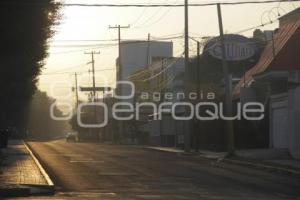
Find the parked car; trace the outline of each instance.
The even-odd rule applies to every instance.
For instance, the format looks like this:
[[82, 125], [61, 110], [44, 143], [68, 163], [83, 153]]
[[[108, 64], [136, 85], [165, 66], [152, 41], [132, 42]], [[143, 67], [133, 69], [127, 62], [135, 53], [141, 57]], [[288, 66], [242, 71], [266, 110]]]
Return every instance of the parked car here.
[[66, 141], [69, 142], [78, 142], [78, 133], [76, 132], [69, 132], [71, 133], [67, 133], [66, 136]]

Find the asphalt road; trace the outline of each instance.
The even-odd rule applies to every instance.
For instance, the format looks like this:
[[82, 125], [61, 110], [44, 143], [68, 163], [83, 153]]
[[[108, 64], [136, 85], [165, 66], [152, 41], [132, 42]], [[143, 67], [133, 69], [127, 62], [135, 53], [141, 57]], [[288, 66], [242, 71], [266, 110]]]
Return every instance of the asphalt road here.
[[[229, 199], [244, 200], [254, 200], [300, 199], [300, 179], [284, 175], [223, 163], [215, 163], [210, 160], [192, 156], [179, 156], [174, 154], [147, 150], [139, 147], [125, 146], [109, 145], [90, 143], [67, 143], [63, 140], [59, 140], [48, 142], [29, 142], [30, 146], [38, 156], [44, 166], [56, 185], [56, 195], [52, 197], [45, 197], [45, 199], [99, 199], [108, 200], [112, 199], [171, 200], [183, 199], [194, 200], [225, 200]], [[30, 197], [33, 199], [42, 199], [42, 197]]]

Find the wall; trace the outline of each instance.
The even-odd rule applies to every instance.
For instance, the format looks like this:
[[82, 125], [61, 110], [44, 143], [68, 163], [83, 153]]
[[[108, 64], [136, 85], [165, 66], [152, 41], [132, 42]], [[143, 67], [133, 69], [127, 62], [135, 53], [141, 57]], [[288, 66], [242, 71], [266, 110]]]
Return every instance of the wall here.
[[289, 150], [292, 156], [297, 159], [300, 159], [300, 100], [300, 86], [297, 87], [289, 90], [288, 93], [288, 134]]

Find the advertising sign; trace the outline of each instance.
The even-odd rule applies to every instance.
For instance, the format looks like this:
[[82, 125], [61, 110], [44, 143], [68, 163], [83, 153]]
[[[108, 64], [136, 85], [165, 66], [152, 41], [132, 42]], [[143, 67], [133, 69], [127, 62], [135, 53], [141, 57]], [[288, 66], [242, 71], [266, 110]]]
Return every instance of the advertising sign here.
[[[224, 35], [224, 40], [226, 56], [226, 60], [229, 61], [238, 61], [245, 60], [252, 57], [255, 54], [256, 50], [256, 46], [254, 41], [250, 39], [240, 35], [228, 34], [229, 35]], [[222, 51], [220, 39], [221, 38], [217, 37], [209, 41], [204, 50], [208, 50], [209, 54], [218, 59], [222, 59]]]

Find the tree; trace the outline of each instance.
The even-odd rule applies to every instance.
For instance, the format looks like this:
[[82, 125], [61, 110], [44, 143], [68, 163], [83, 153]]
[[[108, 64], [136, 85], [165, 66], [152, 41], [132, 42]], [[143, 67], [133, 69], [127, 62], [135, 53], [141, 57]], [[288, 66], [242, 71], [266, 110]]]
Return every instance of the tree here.
[[256, 41], [260, 42], [260, 43], [265, 45], [266, 43], [266, 37], [264, 33], [259, 29], [255, 29], [253, 33], [253, 37]]
[[59, 4], [54, 3], [54, 0], [33, 0], [29, 2], [22, 0], [12, 0], [8, 1], [0, 2], [0, 32], [1, 36], [0, 55], [1, 62], [0, 65], [0, 86], [1, 96], [0, 101], [1, 105], [0, 114], [0, 127], [12, 126], [21, 128], [25, 127], [26, 107], [35, 91], [39, 73], [44, 65], [44, 61], [47, 56], [47, 51], [48, 47], [47, 40], [53, 36], [54, 32], [53, 27], [59, 18]]
[[[28, 112], [27, 117], [27, 123], [26, 128], [29, 134], [28, 136], [32, 138], [54, 138], [61, 135], [66, 132], [68, 123], [65, 121], [57, 121], [51, 118], [50, 111], [51, 106], [56, 100], [50, 97], [44, 92], [37, 90], [34, 95], [27, 110]], [[54, 115], [57, 117], [62, 117], [63, 113], [56, 107], [54, 107]]]

